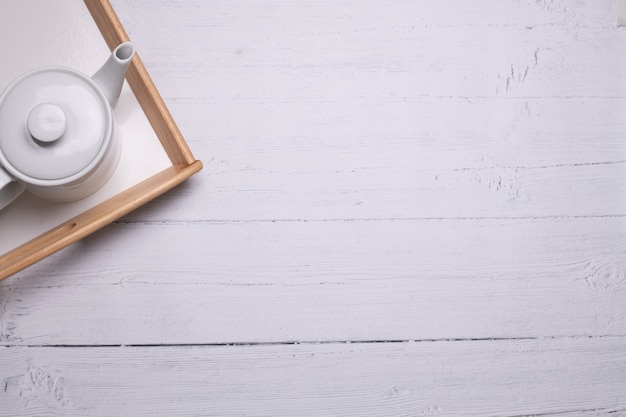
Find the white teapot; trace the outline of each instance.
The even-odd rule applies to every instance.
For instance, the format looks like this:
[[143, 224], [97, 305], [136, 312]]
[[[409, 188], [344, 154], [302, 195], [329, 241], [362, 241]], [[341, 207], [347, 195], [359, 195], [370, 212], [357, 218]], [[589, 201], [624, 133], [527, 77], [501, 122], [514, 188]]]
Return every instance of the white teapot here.
[[0, 96], [0, 209], [4, 208], [25, 190], [46, 200], [60, 202], [71, 201], [86, 197], [101, 188], [108, 180], [116, 168], [121, 152], [120, 134], [115, 127], [113, 112], [120, 94], [126, 71], [135, 53], [134, 44], [127, 42], [119, 45], [100, 69], [91, 77], [72, 69], [52, 67], [39, 69], [24, 74], [10, 84]]

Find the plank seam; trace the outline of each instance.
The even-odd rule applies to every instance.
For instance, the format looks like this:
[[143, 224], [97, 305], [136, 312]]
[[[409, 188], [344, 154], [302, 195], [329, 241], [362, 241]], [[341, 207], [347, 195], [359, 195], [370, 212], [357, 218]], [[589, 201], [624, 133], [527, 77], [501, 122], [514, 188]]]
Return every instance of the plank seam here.
[[545, 417], [563, 415], [571, 414], [590, 413], [598, 413], [617, 414], [615, 413], [626, 411], [626, 408], [615, 409], [611, 408], [595, 408], [591, 409], [576, 409], [551, 412], [535, 414], [521, 414], [509, 416], [506, 417]]
[[565, 336], [517, 337], [492, 337], [470, 338], [396, 339], [348, 340], [308, 341], [286, 341], [264, 342], [235, 342], [213, 343], [161, 343], [157, 344], [153, 343], [139, 344], [5, 344], [0, 344], [1, 347], [40, 348], [122, 348], [181, 347], [219, 347], [242, 346], [279, 346], [302, 345], [315, 345], [352, 344], [356, 345], [363, 344], [393, 344], [458, 342], [531, 341], [570, 340], [615, 339], [626, 339], [626, 335], [563, 335]]
[[198, 224], [234, 224], [257, 223], [333, 223], [342, 222], [346, 223], [359, 222], [388, 222], [421, 221], [498, 221], [539, 220], [567, 220], [590, 219], [619, 219], [626, 218], [626, 214], [609, 214], [605, 215], [564, 215], [542, 216], [521, 216], [499, 217], [496, 216], [490, 217], [410, 217], [370, 218], [333, 218], [311, 219], [298, 219], [294, 218], [280, 219], [215, 219], [193, 220], [139, 220], [123, 219], [115, 221], [111, 224], [130, 225], [134, 224], [145, 225], [175, 225]]

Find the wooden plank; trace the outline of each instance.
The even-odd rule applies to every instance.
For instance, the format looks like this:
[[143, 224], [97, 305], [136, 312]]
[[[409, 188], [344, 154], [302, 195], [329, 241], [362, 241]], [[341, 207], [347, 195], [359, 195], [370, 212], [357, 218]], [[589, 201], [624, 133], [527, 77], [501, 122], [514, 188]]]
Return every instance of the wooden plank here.
[[[219, 221], [371, 219], [460, 218], [520, 218], [600, 216], [622, 216], [626, 214], [624, 200], [626, 193], [626, 162], [621, 159], [621, 146], [609, 139], [594, 150], [593, 139], [579, 141], [579, 158], [568, 152], [564, 134], [563, 143], [551, 149], [549, 143], [536, 142], [536, 157], [532, 151], [502, 150], [501, 155], [512, 155], [499, 158], [497, 150], [484, 152], [485, 161], [481, 161], [481, 152], [462, 151], [461, 146], [473, 146], [469, 143], [438, 145], [398, 138], [399, 143], [384, 145], [373, 140], [370, 147], [325, 148], [321, 144], [299, 147], [298, 138], [284, 138], [286, 150], [279, 147], [279, 140], [249, 149], [218, 149], [212, 145], [193, 144], [203, 159], [208, 161], [203, 172], [188, 186], [175, 189], [164, 198], [160, 207], [151, 206], [128, 215], [127, 221]], [[494, 163], [489, 154], [501, 160], [508, 159], [513, 165]], [[246, 139], [236, 145], [231, 146], [245, 146]], [[478, 141], [475, 148], [484, 149], [482, 145]]]
[[[120, 0], [111, 0], [124, 22], [131, 23], [129, 31], [140, 25], [169, 28], [178, 27], [189, 29], [200, 27], [207, 29], [219, 29], [240, 26], [253, 30], [262, 25], [282, 30], [287, 29], [306, 33], [313, 32], [316, 26], [326, 29], [323, 33], [349, 32], [364, 27], [372, 29], [395, 29], [384, 25], [391, 20], [396, 20], [404, 26], [439, 27], [491, 27], [495, 29], [512, 26], [516, 27], [568, 25], [575, 24], [582, 27], [616, 28], [616, 0], [511, 1], [497, 2], [490, 0], [475, 0], [471, 4], [454, 0], [426, 0], [416, 3], [403, 0], [390, 0], [383, 5], [374, 0], [343, 0], [339, 2], [331, 0], [307, 0], [295, 3], [288, 0], [267, 0], [251, 3], [245, 0], [224, 1], [182, 0], [162, 0], [127, 2]], [[294, 17], [305, 19], [314, 24], [303, 28]]]
[[[625, 97], [626, 57], [619, 52], [626, 39], [626, 31], [616, 29], [615, 1], [590, 1], [498, 2], [485, 1], [463, 5], [453, 1], [409, 3], [400, 1], [356, 7], [353, 2], [344, 2], [328, 8], [328, 2], [307, 2], [295, 5], [289, 1], [267, 2], [251, 8], [246, 2], [190, 2], [166, 15], [158, 4], [134, 6], [119, 3], [127, 27], [144, 27], [151, 24], [158, 25], [158, 33], [136, 31], [132, 37], [151, 59], [145, 63], [164, 98], [169, 99], [224, 98], [293, 101], [312, 100], [332, 102], [332, 98], [380, 100], [384, 98], [431, 97]], [[587, 16], [594, 20], [599, 12], [601, 24], [586, 21]]]
[[623, 338], [508, 341], [429, 342], [381, 344], [333, 344], [254, 346], [231, 346], [56, 348], [16, 347], [0, 349], [0, 407], [6, 415], [95, 416], [125, 415], [230, 416], [415, 416], [419, 415], [526, 416], [618, 416], [626, 413], [626, 343]]
[[116, 224], [4, 282], [1, 287], [0, 342], [11, 344], [142, 344], [431, 339], [626, 335], [626, 254], [626, 219], [620, 218], [518, 220], [462, 220], [187, 223], [161, 224]]
[[[333, 102], [305, 101], [281, 102], [277, 100], [232, 99], [227, 97], [202, 100], [171, 100], [170, 108], [184, 128], [189, 141], [223, 170], [242, 170], [247, 166], [258, 171], [274, 167], [295, 170], [298, 165], [306, 169], [337, 169], [342, 166], [353, 168], [382, 160], [388, 163], [373, 166], [380, 169], [394, 162], [401, 167], [409, 162], [422, 169], [482, 168], [494, 165], [528, 167], [547, 165], [621, 161], [624, 157], [625, 118], [626, 99], [559, 98], [549, 99], [501, 99], [429, 98], [409, 97], [405, 99], [383, 98], [377, 101], [365, 99], [348, 100], [331, 93], [328, 98]], [[198, 108], [208, 113], [209, 121], [193, 115]], [[208, 122], [212, 133], [212, 141], [205, 141]], [[240, 123], [242, 116], [247, 123]]]

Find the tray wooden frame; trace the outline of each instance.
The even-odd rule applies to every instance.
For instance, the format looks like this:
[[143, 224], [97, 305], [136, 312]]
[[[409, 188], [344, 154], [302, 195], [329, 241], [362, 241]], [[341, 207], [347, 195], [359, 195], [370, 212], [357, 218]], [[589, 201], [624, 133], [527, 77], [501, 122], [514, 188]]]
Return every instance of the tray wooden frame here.
[[[201, 161], [195, 159], [183, 137], [146, 70], [138, 54], [135, 55], [125, 77], [161, 143], [171, 162], [171, 166], [136, 185], [10, 251], [0, 257], [0, 280], [4, 279], [100, 229], [181, 183], [203, 168]], [[107, 44], [110, 49], [130, 39], [108, 0], [83, 0]]]

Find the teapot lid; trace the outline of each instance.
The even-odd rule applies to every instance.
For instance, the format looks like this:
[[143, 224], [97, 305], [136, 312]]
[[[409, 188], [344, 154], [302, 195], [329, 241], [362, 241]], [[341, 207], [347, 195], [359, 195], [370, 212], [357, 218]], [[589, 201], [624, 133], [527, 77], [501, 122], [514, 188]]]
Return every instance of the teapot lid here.
[[90, 78], [80, 72], [65, 68], [43, 68], [25, 74], [9, 85], [0, 98], [0, 163], [15, 176], [29, 183], [50, 185], [50, 182], [67, 183], [79, 178], [98, 164], [108, 145], [112, 128], [111, 108], [102, 92]]

